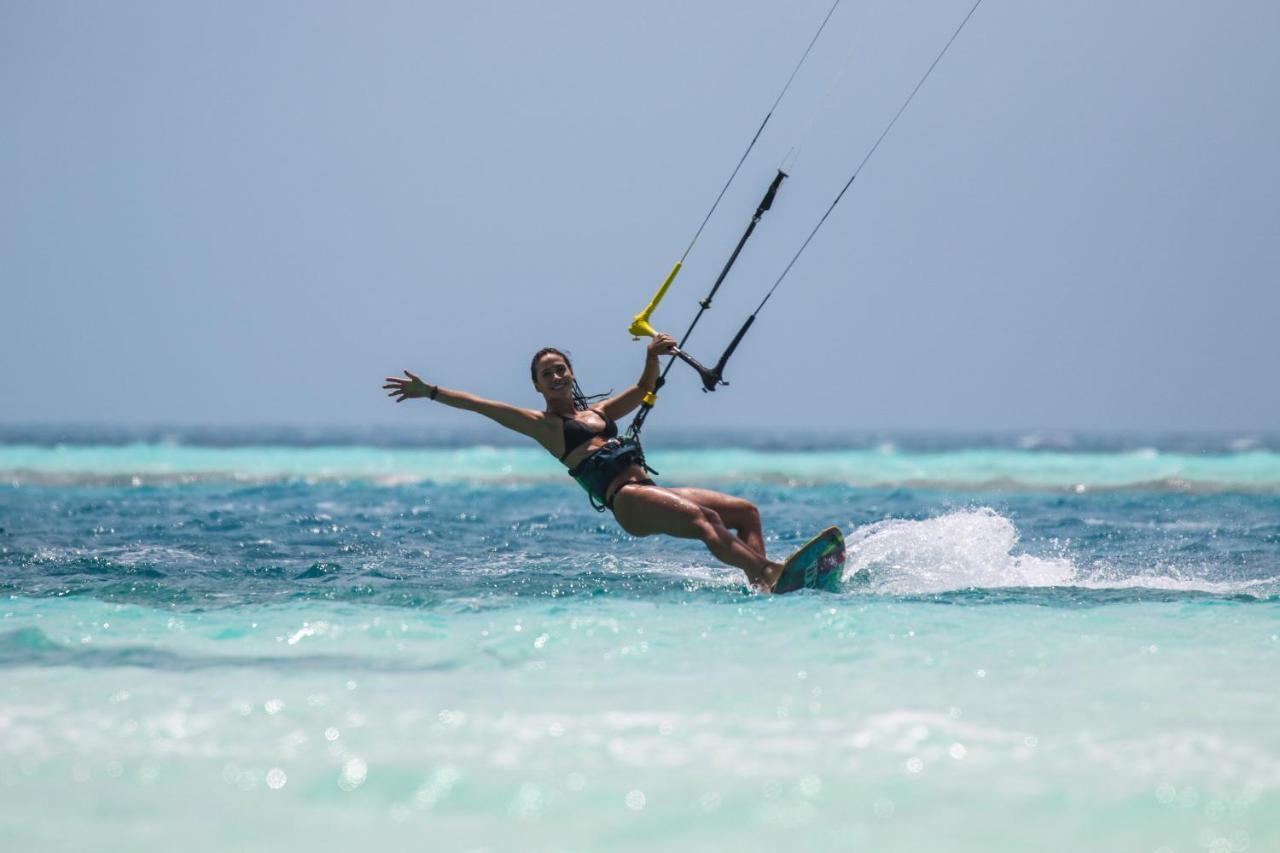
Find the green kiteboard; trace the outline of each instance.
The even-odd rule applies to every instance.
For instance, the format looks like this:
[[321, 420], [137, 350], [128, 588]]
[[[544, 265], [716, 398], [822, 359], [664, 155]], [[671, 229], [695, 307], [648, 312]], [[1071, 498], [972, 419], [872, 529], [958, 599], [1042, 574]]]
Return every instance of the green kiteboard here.
[[840, 589], [846, 555], [843, 536], [838, 527], [833, 526], [824, 530], [792, 554], [786, 561], [782, 572], [772, 591], [776, 594], [788, 593], [804, 588], [834, 592]]

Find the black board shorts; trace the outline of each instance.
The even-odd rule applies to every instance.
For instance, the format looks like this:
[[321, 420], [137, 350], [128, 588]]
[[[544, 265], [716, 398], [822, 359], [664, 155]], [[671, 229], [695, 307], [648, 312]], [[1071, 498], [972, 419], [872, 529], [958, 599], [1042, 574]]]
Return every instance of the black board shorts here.
[[[631, 439], [612, 438], [568, 472], [587, 492], [593, 506], [597, 511], [612, 510], [612, 497], [606, 498], [607, 489], [616, 477], [635, 464], [644, 465], [644, 455], [639, 443]], [[652, 485], [653, 481], [647, 478], [639, 483]]]

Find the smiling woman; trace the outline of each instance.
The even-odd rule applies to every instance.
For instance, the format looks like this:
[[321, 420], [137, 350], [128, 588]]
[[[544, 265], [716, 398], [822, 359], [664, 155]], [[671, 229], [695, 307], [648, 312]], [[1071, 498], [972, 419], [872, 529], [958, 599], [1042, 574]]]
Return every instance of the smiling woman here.
[[617, 421], [640, 406], [645, 396], [656, 389], [660, 356], [675, 351], [675, 339], [659, 332], [648, 346], [644, 370], [636, 384], [594, 406], [580, 389], [568, 356], [553, 347], [537, 351], [530, 366], [533, 385], [546, 401], [543, 411], [522, 408], [429, 384], [407, 369], [402, 377], [387, 377], [383, 386], [397, 402], [420, 397], [481, 414], [514, 431], [533, 439], [568, 467], [570, 475], [583, 486], [597, 510], [610, 509], [623, 529], [634, 536], [662, 535], [701, 540], [717, 559], [743, 570], [750, 584], [759, 591], [773, 591], [784, 566], [767, 558], [759, 513], [752, 502], [708, 489], [659, 487], [650, 477], [641, 446], [635, 437], [618, 438]]

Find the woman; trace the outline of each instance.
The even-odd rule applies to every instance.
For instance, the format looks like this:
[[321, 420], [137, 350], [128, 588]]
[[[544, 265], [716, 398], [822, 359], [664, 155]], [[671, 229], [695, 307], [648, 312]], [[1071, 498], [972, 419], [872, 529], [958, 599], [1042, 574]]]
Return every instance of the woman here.
[[592, 499], [610, 509], [623, 529], [634, 537], [660, 534], [701, 540], [717, 559], [743, 570], [750, 584], [761, 591], [771, 591], [782, 571], [782, 564], [767, 559], [758, 510], [748, 501], [706, 489], [660, 487], [650, 479], [637, 444], [618, 441], [616, 422], [638, 407], [646, 394], [654, 390], [659, 373], [659, 358], [677, 347], [674, 338], [659, 333], [648, 346], [644, 370], [637, 384], [593, 407], [578, 388], [570, 361], [561, 351], [548, 347], [535, 354], [530, 368], [534, 387], [546, 400], [543, 412], [521, 408], [425, 383], [408, 369], [403, 377], [387, 377], [383, 387], [397, 401], [423, 397], [457, 408], [478, 412], [508, 428], [534, 439], [569, 468], [571, 474], [587, 490]]

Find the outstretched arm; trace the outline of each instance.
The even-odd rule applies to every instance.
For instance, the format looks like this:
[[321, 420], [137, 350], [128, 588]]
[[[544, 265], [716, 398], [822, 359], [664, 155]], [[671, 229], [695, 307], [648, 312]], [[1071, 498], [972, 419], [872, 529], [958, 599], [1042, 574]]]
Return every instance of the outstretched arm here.
[[542, 416], [533, 410], [523, 409], [503, 403], [489, 400], [464, 392], [447, 389], [426, 383], [410, 371], [404, 370], [405, 377], [386, 377], [383, 387], [398, 403], [407, 399], [426, 398], [456, 408], [479, 413], [514, 431], [537, 439], [538, 428], [542, 422]]
[[618, 420], [638, 407], [646, 394], [654, 391], [659, 374], [660, 364], [659, 360], [662, 355], [670, 354], [676, 347], [675, 339], [663, 333], [658, 333], [647, 347], [645, 365], [641, 377], [635, 385], [603, 403], [602, 408], [611, 419]]

